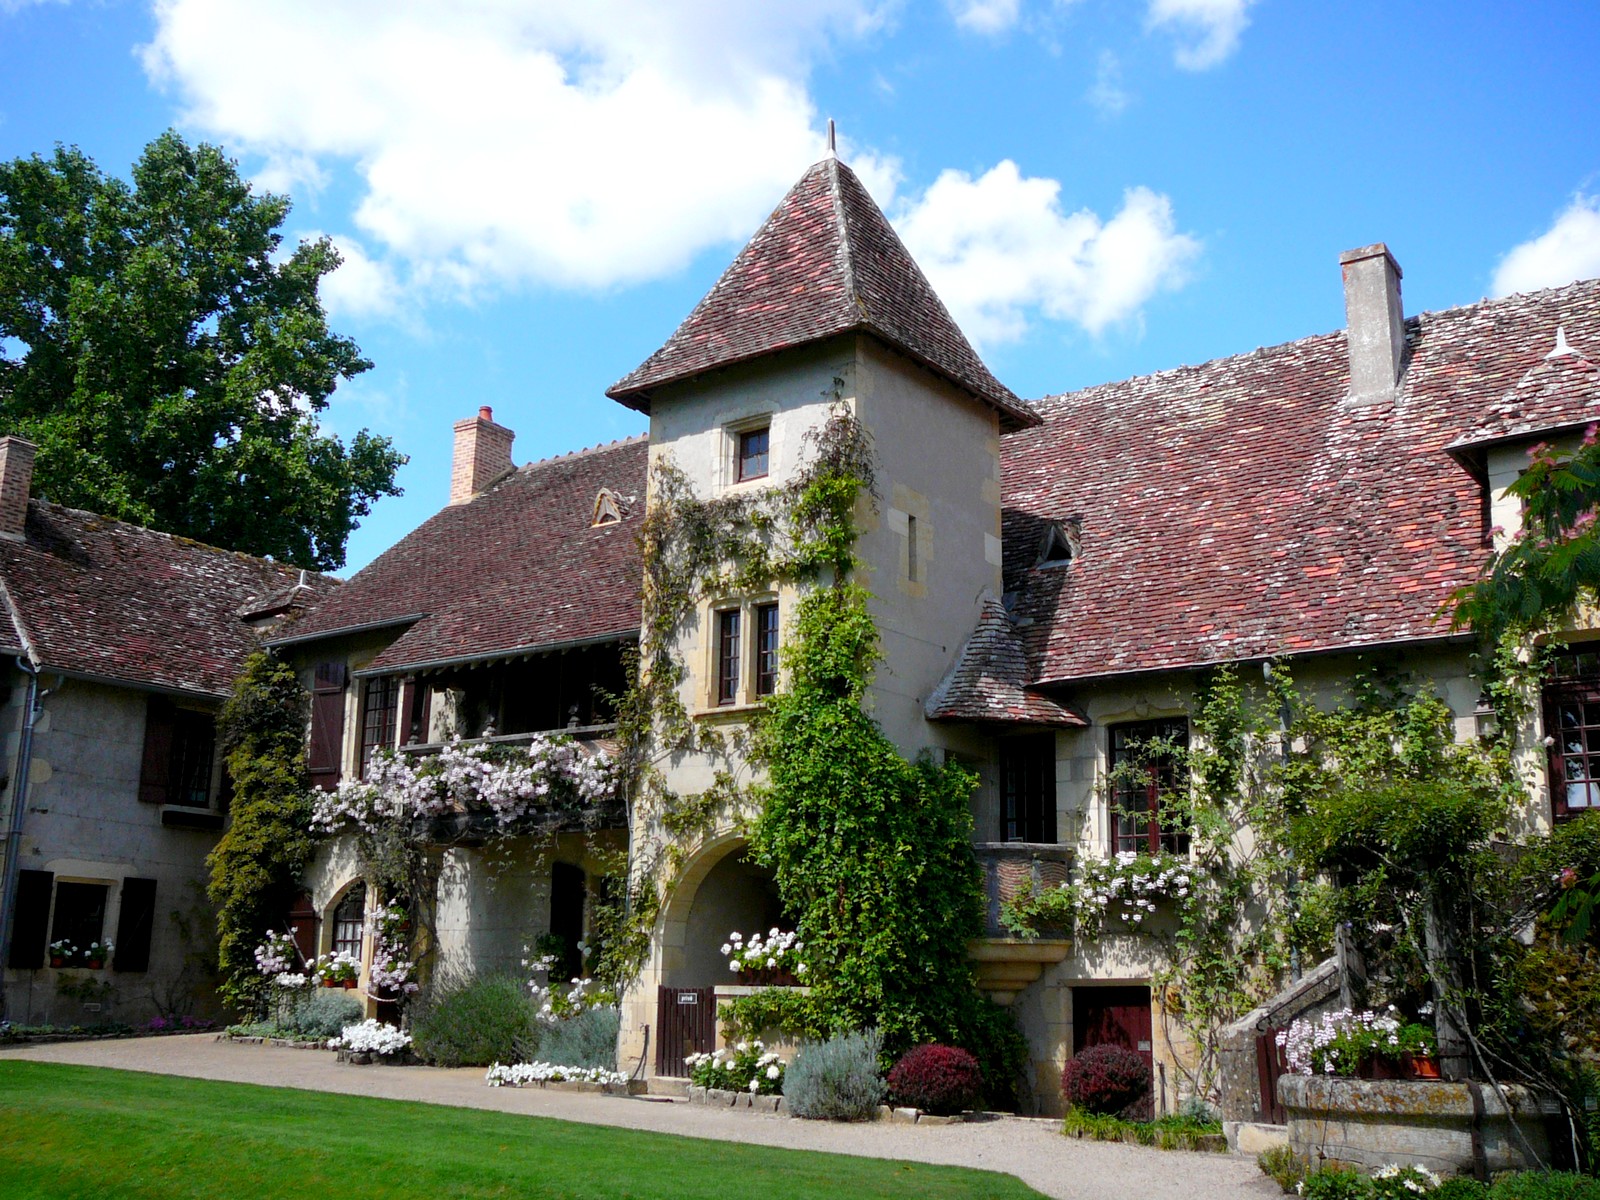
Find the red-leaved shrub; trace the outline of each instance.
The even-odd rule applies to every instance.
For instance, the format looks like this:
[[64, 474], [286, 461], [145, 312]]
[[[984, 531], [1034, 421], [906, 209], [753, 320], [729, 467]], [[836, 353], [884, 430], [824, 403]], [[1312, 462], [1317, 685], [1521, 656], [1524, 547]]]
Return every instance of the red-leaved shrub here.
[[927, 1044], [915, 1048], [902, 1057], [890, 1071], [887, 1082], [892, 1099], [898, 1104], [917, 1108], [935, 1115], [951, 1115], [976, 1106], [983, 1093], [983, 1078], [976, 1059], [964, 1049], [937, 1044]]
[[1082, 1050], [1067, 1061], [1062, 1077], [1063, 1095], [1068, 1102], [1091, 1113], [1119, 1113], [1148, 1094], [1151, 1086], [1151, 1069], [1140, 1054], [1121, 1046], [1110, 1044], [1099, 1044]]

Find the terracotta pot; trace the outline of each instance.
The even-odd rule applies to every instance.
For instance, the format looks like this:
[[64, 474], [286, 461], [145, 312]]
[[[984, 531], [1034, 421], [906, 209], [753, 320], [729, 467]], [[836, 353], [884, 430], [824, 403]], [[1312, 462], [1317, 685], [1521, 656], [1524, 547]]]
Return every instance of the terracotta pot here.
[[1377, 1081], [1402, 1079], [1401, 1064], [1397, 1061], [1376, 1055], [1362, 1056], [1358, 1064], [1357, 1073], [1358, 1078]]
[[52, 956], [49, 961], [49, 965], [53, 968], [62, 968], [65, 963], [64, 957], [60, 956]]
[[798, 986], [800, 979], [788, 968], [763, 968], [758, 970], [746, 970], [739, 973], [739, 983], [751, 986], [786, 987]]
[[89, 970], [99, 970], [102, 966], [101, 960], [97, 959], [91, 959], [86, 963]]
[[357, 980], [322, 980], [322, 986], [327, 988], [350, 989], [354, 989], [357, 985]]
[[1425, 1054], [1409, 1055], [1410, 1078], [1421, 1080], [1437, 1080], [1441, 1079], [1440, 1067], [1436, 1056]]

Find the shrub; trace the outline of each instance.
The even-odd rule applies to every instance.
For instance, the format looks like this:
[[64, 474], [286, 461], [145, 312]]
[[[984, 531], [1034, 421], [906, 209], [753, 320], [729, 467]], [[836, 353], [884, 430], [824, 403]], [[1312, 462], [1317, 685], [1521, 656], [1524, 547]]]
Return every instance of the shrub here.
[[621, 1014], [618, 1009], [606, 1006], [589, 1009], [545, 1028], [529, 1053], [519, 1056], [525, 1061], [531, 1061], [536, 1053], [539, 1060], [551, 1065], [578, 1068], [597, 1068], [614, 1072], [617, 1068], [616, 1053]]
[[1086, 1048], [1071, 1058], [1063, 1069], [1062, 1084], [1064, 1097], [1070, 1103], [1093, 1113], [1118, 1113], [1130, 1107], [1148, 1095], [1151, 1087], [1151, 1069], [1140, 1054], [1127, 1048], [1107, 1043]]
[[776, 1053], [766, 1052], [763, 1042], [746, 1040], [728, 1048], [720, 1048], [710, 1053], [689, 1054], [684, 1060], [690, 1071], [690, 1079], [693, 1084], [704, 1087], [769, 1095], [782, 1093], [786, 1066]]
[[785, 1105], [791, 1114], [800, 1118], [852, 1121], [870, 1119], [887, 1092], [878, 1066], [882, 1039], [875, 1029], [863, 1032], [837, 1035], [825, 1041], [803, 1045], [789, 1068], [784, 1081]]
[[1600, 1200], [1600, 1180], [1564, 1172], [1538, 1172], [1528, 1171], [1505, 1176], [1495, 1181], [1487, 1194], [1489, 1200]]
[[488, 1065], [532, 1056], [539, 1044], [538, 1013], [522, 979], [506, 974], [491, 974], [446, 981], [435, 985], [414, 1010], [412, 1025], [415, 1053], [425, 1061], [440, 1066]]
[[315, 988], [299, 998], [287, 1015], [286, 1027], [294, 1034], [309, 1040], [320, 1040], [339, 1036], [345, 1026], [360, 1022], [363, 1015], [361, 1001], [352, 993], [342, 989]]
[[1410, 1200], [1419, 1195], [1431, 1195], [1441, 1182], [1437, 1175], [1420, 1165], [1388, 1164], [1372, 1174], [1370, 1194], [1377, 1200]]
[[1306, 1166], [1288, 1145], [1279, 1145], [1262, 1152], [1257, 1156], [1257, 1165], [1261, 1171], [1276, 1182], [1285, 1194], [1296, 1193], [1299, 1185], [1306, 1175]]
[[1459, 1176], [1443, 1180], [1439, 1187], [1428, 1194], [1431, 1200], [1486, 1200], [1488, 1190], [1486, 1185], [1470, 1178]]
[[1372, 1181], [1363, 1173], [1352, 1168], [1327, 1166], [1306, 1175], [1300, 1192], [1307, 1200], [1370, 1200], [1374, 1194]]
[[902, 1057], [891, 1070], [888, 1077], [889, 1092], [898, 1102], [937, 1115], [950, 1115], [974, 1107], [983, 1096], [983, 1078], [976, 1059], [964, 1049], [936, 1044], [928, 1044], [914, 1048]]

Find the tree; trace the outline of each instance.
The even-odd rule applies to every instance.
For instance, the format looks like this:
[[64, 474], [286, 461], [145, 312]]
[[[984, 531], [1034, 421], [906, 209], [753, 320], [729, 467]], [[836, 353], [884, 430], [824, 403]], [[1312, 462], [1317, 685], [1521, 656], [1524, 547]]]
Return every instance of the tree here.
[[225, 547], [321, 569], [341, 566], [349, 533], [378, 496], [400, 494], [393, 477], [405, 458], [385, 439], [361, 430], [346, 446], [317, 422], [338, 382], [371, 368], [352, 340], [329, 331], [317, 284], [341, 262], [327, 238], [301, 243], [284, 257], [279, 230], [291, 209], [287, 197], [255, 193], [220, 149], [167, 132], [150, 144], [132, 170], [132, 185], [106, 175], [75, 147], [0, 164], [0, 432], [18, 433], [38, 443], [35, 494]]
[[291, 668], [265, 651], [250, 655], [220, 718], [225, 760], [234, 788], [229, 827], [209, 856], [209, 895], [217, 913], [219, 962], [224, 978], [223, 995], [235, 1004], [246, 1007], [259, 992], [263, 982], [255, 967], [254, 950], [269, 929], [282, 932], [302, 874], [315, 848], [309, 828], [312, 809], [304, 756], [304, 740], [309, 700]]

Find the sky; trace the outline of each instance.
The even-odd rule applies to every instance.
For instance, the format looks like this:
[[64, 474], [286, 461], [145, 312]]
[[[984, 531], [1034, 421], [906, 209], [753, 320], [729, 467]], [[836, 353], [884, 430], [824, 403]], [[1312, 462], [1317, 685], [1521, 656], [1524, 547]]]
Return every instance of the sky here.
[[1401, 265], [1408, 314], [1600, 275], [1600, 6], [1589, 0], [1418, 4], [1244, 0], [252, 0], [0, 0], [0, 160], [73, 145], [121, 175], [165, 128], [224, 147], [258, 188], [291, 195], [290, 238], [331, 237], [346, 261], [322, 286], [333, 329], [355, 338], [375, 368], [339, 388], [322, 421], [342, 437], [368, 427], [409, 455], [401, 497], [381, 500], [351, 538], [345, 575], [360, 568], [446, 502], [453, 422], [486, 405], [513, 431], [518, 464], [644, 432], [645, 420], [603, 393], [667, 339], [792, 184], [825, 152], [827, 120], [837, 121], [840, 156], [858, 172], [995, 375], [1027, 399], [1201, 361], [1343, 327], [1339, 252], [1384, 240]]

